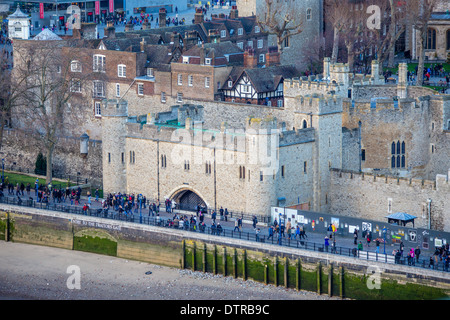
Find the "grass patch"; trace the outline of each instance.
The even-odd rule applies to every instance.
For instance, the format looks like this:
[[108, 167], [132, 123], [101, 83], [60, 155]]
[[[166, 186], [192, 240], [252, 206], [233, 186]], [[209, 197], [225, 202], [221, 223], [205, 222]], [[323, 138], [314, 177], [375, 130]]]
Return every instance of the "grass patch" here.
[[[418, 63], [409, 63], [407, 67], [407, 70], [411, 72], [415, 72], [415, 69], [418, 65]], [[398, 70], [398, 65], [394, 66], [396, 67], [390, 68], [383, 68], [384, 72], [389, 71], [391, 71], [393, 75], [397, 74]], [[450, 64], [448, 63], [444, 63], [442, 64], [445, 72], [450, 72]], [[437, 64], [435, 63], [424, 63], [424, 68], [426, 69], [431, 66]]]

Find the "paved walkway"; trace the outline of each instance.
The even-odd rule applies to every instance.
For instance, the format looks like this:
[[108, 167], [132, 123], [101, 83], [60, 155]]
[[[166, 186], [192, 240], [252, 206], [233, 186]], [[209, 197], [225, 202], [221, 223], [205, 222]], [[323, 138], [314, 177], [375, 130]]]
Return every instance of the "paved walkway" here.
[[[343, 252], [348, 252], [352, 249], [357, 247], [354, 243], [353, 234], [339, 234], [339, 231], [335, 236], [337, 249], [342, 248]], [[315, 244], [322, 247], [326, 235], [324, 233], [314, 232], [306, 227], [306, 231], [308, 246]], [[195, 212], [185, 211], [175, 209], [173, 213], [166, 213], [163, 203], [160, 208], [160, 215], [162, 220], [172, 219], [176, 214], [181, 215], [185, 215], [189, 218], [195, 216]], [[218, 212], [216, 222], [220, 224], [229, 234], [235, 228], [235, 217], [229, 217], [228, 221], [220, 220], [220, 216]], [[242, 231], [243, 237], [247, 237], [247, 233], [250, 233], [252, 238], [254, 239], [255, 230], [252, 225], [252, 222], [243, 220]], [[369, 252], [376, 253], [376, 248], [374, 240], [368, 245], [364, 238], [359, 237], [357, 241], [363, 244], [363, 254]], [[140, 223], [140, 216], [145, 217], [149, 217], [149, 212], [148, 207], [137, 212], [133, 211], [133, 222]], [[78, 205], [70, 205], [70, 200], [60, 204], [63, 204], [81, 209], [88, 202], [88, 198], [83, 196]], [[426, 251], [422, 250], [420, 265], [424, 259], [428, 267], [428, 260], [435, 253], [431, 250]], [[258, 222], [257, 228], [261, 229], [260, 237], [267, 239], [268, 235], [268, 226]], [[103, 199], [99, 199], [99, 201], [95, 201], [95, 197], [91, 197], [91, 210], [101, 209], [101, 204]], [[393, 250], [398, 249], [400, 245], [388, 244], [385, 248], [386, 255], [392, 255]], [[207, 227], [212, 226], [212, 219], [210, 214], [206, 214], [204, 221]], [[21, 197], [23, 200], [32, 198], [34, 201], [36, 198], [33, 189], [28, 197], [25, 191], [25, 195]], [[411, 248], [405, 246], [404, 251], [404, 258]], [[384, 254], [384, 247], [381, 243], [379, 251], [380, 254]], [[269, 243], [277, 244], [277, 235], [274, 235], [274, 241]], [[283, 244], [288, 239], [287, 234], [282, 240]], [[292, 238], [294, 242], [295, 229], [293, 229]], [[334, 239], [330, 239], [330, 248], [332, 243]], [[8, 197], [14, 197], [7, 194], [7, 190], [5, 190]], [[238, 234], [237, 231], [233, 234]]]

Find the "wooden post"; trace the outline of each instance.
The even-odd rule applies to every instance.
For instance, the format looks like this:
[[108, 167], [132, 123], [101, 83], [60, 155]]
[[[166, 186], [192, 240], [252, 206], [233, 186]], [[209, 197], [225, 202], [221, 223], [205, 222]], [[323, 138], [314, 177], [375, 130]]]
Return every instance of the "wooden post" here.
[[186, 265], [185, 256], [186, 244], [185, 246], [185, 241], [183, 238], [182, 243], [182, 255], [181, 268], [184, 269], [185, 269]]
[[301, 286], [301, 263], [299, 258], [297, 259], [296, 274], [296, 290], [300, 290]]
[[344, 270], [342, 266], [340, 266], [339, 274], [340, 278], [340, 296], [342, 300], [344, 297]]
[[277, 286], [278, 286], [278, 259], [276, 256], [274, 259], [274, 285]]
[[6, 212], [6, 223], [5, 236], [5, 240], [6, 242], [10, 241], [10, 213], [8, 212]]
[[214, 245], [213, 256], [213, 272], [216, 276], [217, 272], [217, 249], [216, 245]]
[[243, 279], [246, 280], [247, 280], [247, 269], [246, 271], [247, 258], [246, 249], [244, 249], [243, 254]]
[[266, 263], [264, 266], [264, 282], [267, 286], [268, 282], [268, 266]]
[[321, 292], [321, 268], [322, 270], [321, 266], [321, 262], [318, 262], [317, 271], [317, 292], [320, 296]]
[[328, 294], [331, 298], [333, 295], [333, 265], [331, 262], [329, 268], [328, 285]]
[[223, 275], [226, 276], [227, 276], [227, 265], [226, 261], [227, 263], [226, 252], [226, 247], [223, 247], [224, 251], [223, 249]]
[[196, 242], [193, 243], [192, 256], [192, 270], [195, 271], [196, 269]]
[[203, 246], [203, 262], [202, 260], [203, 268], [203, 272], [206, 272], [207, 262], [207, 252], [206, 243], [204, 243]]
[[288, 287], [288, 280], [289, 282], [288, 275], [288, 270], [289, 262], [287, 257], [285, 257], [285, 261], [284, 274], [284, 284], [287, 289]]
[[236, 247], [233, 252], [233, 274], [234, 278], [237, 278], [238, 274], [237, 276], [237, 252]]

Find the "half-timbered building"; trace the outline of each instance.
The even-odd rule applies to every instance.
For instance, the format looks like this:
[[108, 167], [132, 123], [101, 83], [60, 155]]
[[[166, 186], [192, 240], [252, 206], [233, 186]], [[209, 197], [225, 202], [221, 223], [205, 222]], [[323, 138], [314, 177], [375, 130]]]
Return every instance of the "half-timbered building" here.
[[295, 66], [283, 65], [285, 66], [274, 66], [263, 68], [234, 67], [227, 79], [223, 84], [221, 88], [222, 97], [224, 101], [240, 103], [263, 105], [277, 107], [284, 107], [283, 85], [284, 79], [290, 78], [299, 77], [299, 73]]

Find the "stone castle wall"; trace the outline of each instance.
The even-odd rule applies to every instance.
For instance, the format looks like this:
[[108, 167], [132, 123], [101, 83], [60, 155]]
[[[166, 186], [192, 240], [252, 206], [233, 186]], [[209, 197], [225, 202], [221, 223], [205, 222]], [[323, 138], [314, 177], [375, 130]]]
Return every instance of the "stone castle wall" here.
[[389, 213], [404, 212], [416, 216], [415, 227], [428, 228], [428, 199], [431, 199], [431, 229], [450, 231], [450, 192], [449, 175], [438, 175], [434, 181], [428, 180], [397, 178], [393, 177], [336, 170], [331, 171], [330, 200], [330, 212], [340, 215], [384, 221]]
[[[77, 173], [80, 172], [79, 178], [88, 178], [90, 182], [98, 186], [102, 186], [102, 142], [97, 140], [89, 140], [88, 147], [88, 155], [84, 156], [80, 154], [80, 137], [62, 137], [59, 141], [55, 149], [53, 159], [53, 168], [55, 177], [61, 177], [65, 178], [69, 176], [72, 181], [77, 178]], [[27, 134], [14, 129], [9, 129], [5, 128], [3, 139], [2, 147], [0, 151], [1, 156], [5, 161], [5, 168], [26, 172], [34, 173], [37, 156], [40, 151], [45, 156], [45, 149], [39, 148], [35, 140]]]

